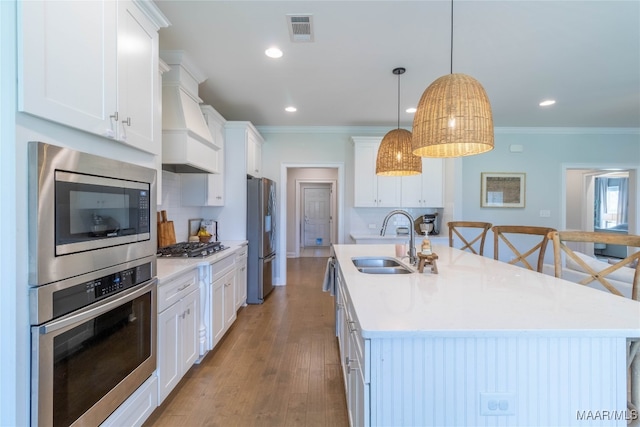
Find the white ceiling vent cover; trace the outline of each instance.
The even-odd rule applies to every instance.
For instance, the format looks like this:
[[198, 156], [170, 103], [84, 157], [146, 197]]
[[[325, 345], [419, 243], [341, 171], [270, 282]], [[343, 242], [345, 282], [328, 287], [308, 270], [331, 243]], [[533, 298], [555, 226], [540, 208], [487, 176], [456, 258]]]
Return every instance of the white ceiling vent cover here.
[[312, 30], [312, 26], [313, 22], [312, 15], [308, 14], [286, 14], [290, 38], [292, 42], [313, 42], [314, 38]]

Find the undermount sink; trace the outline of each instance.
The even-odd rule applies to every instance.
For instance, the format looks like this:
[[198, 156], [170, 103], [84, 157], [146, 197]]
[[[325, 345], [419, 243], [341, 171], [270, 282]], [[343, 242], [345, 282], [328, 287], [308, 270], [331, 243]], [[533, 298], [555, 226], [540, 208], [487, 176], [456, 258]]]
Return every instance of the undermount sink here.
[[358, 257], [356, 258], [352, 258], [352, 261], [358, 270], [363, 273], [370, 274], [409, 274], [414, 272], [393, 258], [387, 257]]

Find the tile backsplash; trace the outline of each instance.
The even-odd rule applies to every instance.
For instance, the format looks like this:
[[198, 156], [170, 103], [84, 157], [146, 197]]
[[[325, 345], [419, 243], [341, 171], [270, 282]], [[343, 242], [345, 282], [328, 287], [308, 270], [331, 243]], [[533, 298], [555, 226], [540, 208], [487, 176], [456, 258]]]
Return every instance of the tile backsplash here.
[[174, 222], [174, 228], [177, 242], [187, 241], [189, 234], [188, 228], [190, 219], [203, 218], [203, 207], [186, 207], [181, 205], [181, 188], [180, 175], [166, 171], [162, 171], [162, 204], [157, 207], [157, 211], [166, 210], [167, 212], [168, 220]]

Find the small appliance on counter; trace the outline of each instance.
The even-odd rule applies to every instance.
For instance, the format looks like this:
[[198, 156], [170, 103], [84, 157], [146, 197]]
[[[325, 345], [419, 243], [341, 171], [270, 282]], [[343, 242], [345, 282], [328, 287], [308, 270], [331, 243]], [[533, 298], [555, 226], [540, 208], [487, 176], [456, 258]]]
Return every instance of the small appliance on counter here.
[[414, 226], [415, 232], [421, 235], [439, 235], [438, 216], [438, 212], [420, 215], [416, 218], [414, 222]]

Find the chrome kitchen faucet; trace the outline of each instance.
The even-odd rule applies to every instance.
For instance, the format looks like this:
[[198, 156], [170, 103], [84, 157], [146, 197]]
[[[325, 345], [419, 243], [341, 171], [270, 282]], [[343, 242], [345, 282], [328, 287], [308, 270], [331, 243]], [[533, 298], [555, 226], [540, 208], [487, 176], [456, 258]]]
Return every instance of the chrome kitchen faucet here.
[[390, 218], [395, 215], [398, 214], [402, 215], [409, 219], [410, 223], [410, 234], [409, 255], [409, 260], [410, 264], [415, 266], [417, 264], [418, 258], [416, 254], [414, 235], [414, 219], [407, 211], [399, 209], [391, 211], [385, 216], [380, 234], [381, 236], [385, 235], [387, 225]]

